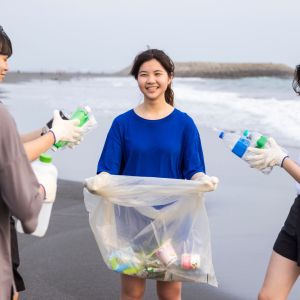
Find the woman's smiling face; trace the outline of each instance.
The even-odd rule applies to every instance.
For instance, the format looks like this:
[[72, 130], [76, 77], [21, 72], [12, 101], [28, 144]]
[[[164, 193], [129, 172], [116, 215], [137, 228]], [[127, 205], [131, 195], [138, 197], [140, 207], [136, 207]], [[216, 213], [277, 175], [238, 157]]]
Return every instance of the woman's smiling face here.
[[168, 86], [171, 82], [171, 79], [167, 72], [161, 64], [155, 59], [151, 59], [141, 65], [139, 70], [137, 79], [139, 87], [144, 96], [144, 100], [152, 101], [163, 98], [165, 101], [164, 95], [166, 90]]

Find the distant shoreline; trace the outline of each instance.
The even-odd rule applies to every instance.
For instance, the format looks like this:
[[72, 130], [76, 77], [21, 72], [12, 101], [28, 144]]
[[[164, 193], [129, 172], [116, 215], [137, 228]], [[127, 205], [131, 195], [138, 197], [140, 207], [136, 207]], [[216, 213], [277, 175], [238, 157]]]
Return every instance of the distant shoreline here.
[[[249, 77], [267, 77], [290, 78], [293, 76], [294, 70], [290, 67], [283, 64], [261, 63], [220, 63], [198, 62], [180, 62], [175, 64], [175, 77], [187, 77], [185, 78], [193, 77], [204, 78], [227, 79], [237, 79]], [[116, 77], [124, 77], [129, 76], [130, 66], [120, 71], [112, 73], [73, 72], [33, 72], [13, 71], [8, 73], [5, 80], [6, 83], [15, 83], [34, 80], [45, 80], [66, 81], [76, 78]]]
[[43, 81], [43, 80], [64, 81], [68, 81], [77, 78], [87, 78], [106, 77], [110, 77], [115, 76], [115, 75], [108, 73], [94, 73], [72, 72], [30, 72], [16, 71], [12, 71], [7, 74], [5, 79], [4, 82], [7, 83], [12, 83], [25, 82], [34, 80], [38, 80]]

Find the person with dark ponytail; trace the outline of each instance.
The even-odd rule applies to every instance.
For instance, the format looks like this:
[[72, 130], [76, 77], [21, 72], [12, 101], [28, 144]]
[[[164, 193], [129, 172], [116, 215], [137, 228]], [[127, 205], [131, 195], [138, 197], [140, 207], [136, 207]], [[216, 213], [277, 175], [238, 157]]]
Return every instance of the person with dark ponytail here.
[[[174, 94], [172, 88], [172, 82], [174, 75], [174, 63], [163, 51], [156, 49], [149, 49], [136, 56], [130, 74], [137, 80], [138, 86], [143, 95], [143, 102], [136, 107], [115, 118], [107, 136], [105, 143], [98, 165], [97, 173], [106, 173], [117, 175], [169, 178], [196, 180], [204, 175], [211, 182], [212, 190], [216, 188], [217, 178], [205, 175], [205, 168], [203, 153], [199, 134], [196, 126], [190, 116], [174, 107]], [[121, 299], [142, 299], [144, 294], [146, 279], [121, 274]], [[159, 299], [168, 299], [176, 300], [181, 299], [181, 282], [171, 281], [157, 281], [157, 292]], [[163, 206], [156, 206], [157, 210]], [[120, 214], [120, 218], [125, 217]], [[130, 219], [125, 221], [130, 223]]]
[[[289, 157], [288, 153], [279, 146], [273, 138], [270, 138], [270, 147], [265, 149], [261, 149], [253, 148], [249, 150], [252, 154], [247, 158], [253, 168], [262, 169], [269, 167], [278, 166], [285, 170], [292, 178], [296, 180], [296, 190], [297, 196], [291, 208], [288, 216], [275, 242], [268, 268], [263, 285], [259, 293], [258, 300], [283, 300], [287, 299], [290, 292], [300, 273], [300, 157], [298, 164]], [[300, 64], [296, 68], [293, 83], [293, 89], [300, 97]]]

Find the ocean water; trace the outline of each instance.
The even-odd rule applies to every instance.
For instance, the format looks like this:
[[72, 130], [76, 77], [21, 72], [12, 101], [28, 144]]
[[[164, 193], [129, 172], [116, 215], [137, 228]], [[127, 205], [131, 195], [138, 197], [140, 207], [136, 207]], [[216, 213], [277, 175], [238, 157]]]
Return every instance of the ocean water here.
[[[300, 147], [300, 97], [297, 97], [292, 89], [292, 79], [284, 79], [261, 77], [262, 78], [226, 79], [176, 78], [173, 84], [175, 95], [175, 104], [177, 108], [190, 114], [197, 124], [214, 129], [241, 130], [246, 129], [255, 130], [274, 137], [283, 146]], [[114, 117], [138, 105], [142, 100], [142, 96], [134, 79], [129, 77], [101, 77], [92, 79], [84, 78], [61, 82], [57, 81], [33, 81], [14, 84], [0, 84], [0, 99], [6, 104], [16, 120], [20, 132], [27, 132], [43, 126], [51, 118], [52, 110], [58, 108], [70, 114], [79, 104], [87, 104], [91, 106], [99, 123], [97, 129], [86, 138], [86, 142], [79, 146], [79, 151], [62, 151], [57, 160], [63, 166], [75, 166], [74, 160], [78, 160], [74, 153], [80, 153], [81, 157], [89, 157], [93, 162], [84, 172], [84, 176], [95, 172], [97, 160], [104, 142], [106, 134]], [[71, 179], [79, 179], [82, 175], [68, 171], [62, 166], [61, 177]], [[101, 131], [102, 135], [96, 134]]]
[[[176, 107], [190, 114], [194, 119], [196, 123], [212, 128], [235, 130], [250, 129], [274, 136], [279, 142], [289, 146], [300, 146], [300, 98], [295, 95], [291, 85], [291, 80], [266, 77], [259, 78], [249, 78], [230, 80], [220, 79], [176, 78], [173, 85]], [[103, 116], [112, 119], [119, 114], [139, 104], [142, 97], [133, 78], [101, 77], [92, 79], [77, 79], [65, 82], [49, 81], [36, 81], [14, 84], [2, 84], [0, 88], [2, 92], [1, 97], [15, 116], [23, 131], [30, 130], [38, 124], [42, 124], [51, 115], [51, 111], [56, 107], [70, 113], [78, 104], [89, 104], [94, 110], [96, 116], [100, 121]]]

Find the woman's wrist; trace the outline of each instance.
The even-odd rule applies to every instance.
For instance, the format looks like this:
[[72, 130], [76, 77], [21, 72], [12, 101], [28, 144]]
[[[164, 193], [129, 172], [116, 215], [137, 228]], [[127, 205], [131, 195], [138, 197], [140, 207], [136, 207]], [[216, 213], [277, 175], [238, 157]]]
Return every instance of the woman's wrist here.
[[53, 144], [57, 143], [56, 142], [56, 137], [53, 131], [51, 129], [47, 132], [52, 135], [53, 139]]
[[284, 168], [284, 164], [285, 162], [289, 157], [289, 155], [287, 155], [282, 159], [281, 166], [280, 164], [281, 168]]

